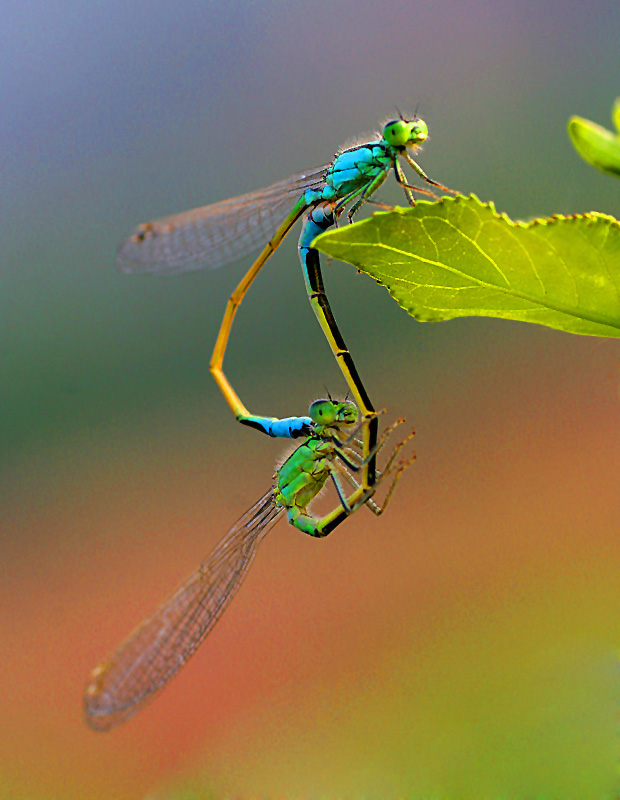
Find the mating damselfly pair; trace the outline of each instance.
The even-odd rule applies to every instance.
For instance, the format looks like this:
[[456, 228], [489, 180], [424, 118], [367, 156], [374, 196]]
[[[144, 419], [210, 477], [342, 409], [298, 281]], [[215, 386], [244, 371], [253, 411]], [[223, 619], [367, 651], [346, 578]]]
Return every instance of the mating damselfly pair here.
[[[411, 155], [428, 137], [427, 123], [416, 117], [409, 121], [401, 116], [386, 123], [377, 138], [340, 151], [328, 165], [293, 176], [262, 190], [140, 225], [119, 249], [118, 264], [126, 272], [177, 273], [201, 268], [214, 269], [231, 263], [266, 241], [262, 250], [229, 299], [209, 367], [234, 415], [243, 424], [273, 436], [306, 439], [274, 474], [274, 487], [239, 520], [204, 564], [91, 675], [84, 696], [86, 719], [94, 730], [108, 730], [129, 718], [167, 684], [205, 638], [240, 585], [255, 554], [258, 543], [285, 508], [292, 525], [313, 536], [325, 536], [363, 504], [379, 515], [383, 510], [400, 475], [413, 459], [394, 461], [409, 436], [397, 445], [381, 474], [376, 469], [376, 458], [393, 426], [378, 439], [378, 418], [336, 323], [324, 289], [318, 252], [310, 246], [317, 235], [337, 223], [346, 208], [349, 223], [363, 204], [371, 199], [392, 169], [410, 205], [415, 205], [414, 192], [435, 196], [431, 190], [408, 184], [400, 162], [402, 157], [426, 183], [445, 191], [453, 191], [427, 176]], [[304, 217], [298, 250], [309, 300], [355, 402], [323, 400], [312, 404], [308, 417], [294, 417], [281, 420], [250, 414], [223, 372], [223, 360], [236, 310], [258, 273], [300, 217]], [[309, 505], [330, 478], [340, 499], [336, 510], [318, 520], [307, 510]], [[391, 474], [394, 478], [382, 508], [372, 499], [378, 487]], [[350, 495], [345, 491], [340, 475], [354, 488]]]

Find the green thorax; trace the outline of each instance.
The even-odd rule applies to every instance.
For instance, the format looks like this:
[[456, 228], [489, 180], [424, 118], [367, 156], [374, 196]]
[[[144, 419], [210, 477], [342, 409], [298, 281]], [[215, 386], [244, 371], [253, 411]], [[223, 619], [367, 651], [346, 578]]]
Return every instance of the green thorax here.
[[319, 493], [329, 476], [330, 472], [328, 463], [333, 452], [333, 445], [329, 442], [323, 440], [319, 435], [313, 434], [288, 457], [275, 474], [275, 480], [276, 494], [284, 492], [289, 487], [293, 486], [300, 476], [308, 476], [306, 487], [308, 491], [313, 491], [312, 497]]

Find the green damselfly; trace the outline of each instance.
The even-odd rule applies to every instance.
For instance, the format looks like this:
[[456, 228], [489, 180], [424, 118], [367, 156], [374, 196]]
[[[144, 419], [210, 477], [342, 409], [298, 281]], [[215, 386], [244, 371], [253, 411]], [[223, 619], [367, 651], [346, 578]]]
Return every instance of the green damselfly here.
[[[255, 425], [262, 424], [266, 433], [288, 436], [285, 427], [295, 431], [305, 439], [275, 472], [273, 487], [240, 518], [201, 566], [91, 674], [84, 692], [84, 709], [87, 723], [94, 731], [107, 731], [129, 719], [158, 694], [179, 671], [213, 628], [244, 579], [260, 542], [285, 509], [291, 524], [308, 535], [323, 537], [364, 504], [376, 514], [382, 513], [403, 470], [413, 461], [413, 457], [396, 461], [397, 455], [411, 438], [411, 434], [398, 444], [371, 490], [360, 485], [353, 475], [362, 471], [368, 459], [360, 452], [359, 429], [368, 426], [366, 419], [357, 427], [358, 409], [352, 402], [329, 400], [314, 401], [307, 417], [295, 417], [284, 421], [254, 417]], [[339, 498], [338, 507], [318, 520], [307, 508], [328, 480], [332, 480]], [[391, 474], [392, 480], [382, 507], [371, 499], [378, 485]], [[398, 420], [384, 434], [373, 450], [372, 457], [383, 447], [389, 435], [402, 420]], [[347, 495], [343, 479], [354, 489]]]

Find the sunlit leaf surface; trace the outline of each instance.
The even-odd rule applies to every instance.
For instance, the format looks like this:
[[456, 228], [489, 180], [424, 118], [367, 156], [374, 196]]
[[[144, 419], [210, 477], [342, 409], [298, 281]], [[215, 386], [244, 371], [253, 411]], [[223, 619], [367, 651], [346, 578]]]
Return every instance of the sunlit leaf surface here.
[[318, 237], [313, 244], [324, 254], [350, 263], [382, 284], [407, 312], [419, 321], [441, 321], [466, 316], [488, 316], [535, 323], [577, 334], [612, 337], [620, 337], [620, 223], [612, 217], [595, 212], [567, 217], [556, 217], [524, 223], [515, 222], [473, 196], [446, 198], [434, 203], [420, 201], [414, 208], [380, 212], [355, 225], [343, 225]]

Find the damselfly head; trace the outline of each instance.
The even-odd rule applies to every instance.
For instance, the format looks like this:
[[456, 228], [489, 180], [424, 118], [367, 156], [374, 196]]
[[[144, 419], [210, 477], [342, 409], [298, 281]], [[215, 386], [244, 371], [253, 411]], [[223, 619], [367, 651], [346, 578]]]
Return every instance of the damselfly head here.
[[428, 138], [428, 128], [424, 120], [417, 118], [408, 120], [401, 118], [387, 122], [384, 126], [382, 133], [383, 139], [391, 146], [395, 148], [404, 148], [415, 147], [422, 144]]
[[359, 413], [356, 405], [349, 401], [336, 401], [331, 399], [325, 399], [317, 400], [312, 403], [309, 409], [309, 415], [314, 423], [323, 427], [334, 425], [352, 425], [356, 423], [358, 418]]

